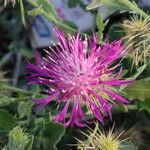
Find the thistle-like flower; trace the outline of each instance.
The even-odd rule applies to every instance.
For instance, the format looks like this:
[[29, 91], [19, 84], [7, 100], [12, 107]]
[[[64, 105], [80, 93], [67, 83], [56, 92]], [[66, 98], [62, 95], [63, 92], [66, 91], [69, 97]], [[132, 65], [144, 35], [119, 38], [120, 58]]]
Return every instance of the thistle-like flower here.
[[[51, 86], [51, 88], [45, 91], [51, 96], [38, 100], [33, 100], [39, 107], [39, 109], [42, 108], [55, 99], [59, 103], [64, 103], [65, 105], [62, 111], [53, 118], [57, 122], [63, 122], [66, 127], [75, 124], [79, 126], [86, 126], [83, 122], [85, 119], [87, 110], [89, 110], [102, 124], [104, 117], [109, 115], [111, 119], [111, 110], [112, 106], [118, 103], [122, 103], [124, 104], [128, 102], [125, 98], [119, 95], [118, 95], [117, 89], [113, 87], [128, 84], [132, 81], [121, 80], [119, 79], [122, 71], [122, 67], [116, 75], [115, 70], [119, 65], [112, 66], [112, 63], [119, 58], [125, 55], [124, 47], [121, 41], [117, 41], [110, 43], [108, 41], [101, 45], [97, 45], [99, 38], [94, 35], [92, 39], [88, 39], [82, 40], [79, 34], [70, 38], [66, 38], [63, 32], [57, 29], [55, 29], [56, 34], [59, 41], [57, 46], [55, 47], [56, 51], [50, 46], [51, 51], [45, 50], [46, 54], [45, 57], [41, 57], [37, 52], [35, 57], [36, 57], [37, 64], [30, 64], [27, 66], [29, 75], [28, 78], [30, 84], [40, 84], [48, 86]], [[66, 115], [68, 111], [69, 104], [73, 104], [70, 119], [66, 121]], [[84, 113], [81, 106], [86, 106], [87, 109]]]
[[130, 53], [133, 60], [133, 64], [136, 66], [137, 66], [141, 63], [147, 63], [148, 60], [149, 62], [150, 56], [150, 23], [148, 19], [145, 19], [140, 16], [135, 15], [130, 19], [132, 20], [125, 20], [121, 25], [123, 28], [126, 34], [125, 38], [124, 38], [128, 46], [129, 49], [130, 47]]
[[90, 128], [89, 129], [87, 133], [85, 133], [81, 131], [81, 135], [82, 134], [87, 137], [87, 140], [84, 141], [77, 139], [78, 142], [77, 147], [78, 150], [120, 150], [120, 149], [122, 146], [122, 142], [128, 139], [121, 140], [119, 137], [123, 134], [123, 132], [117, 133], [114, 132], [112, 127], [112, 129], [111, 129], [107, 132], [103, 132], [99, 129], [98, 124], [97, 122], [94, 130]]

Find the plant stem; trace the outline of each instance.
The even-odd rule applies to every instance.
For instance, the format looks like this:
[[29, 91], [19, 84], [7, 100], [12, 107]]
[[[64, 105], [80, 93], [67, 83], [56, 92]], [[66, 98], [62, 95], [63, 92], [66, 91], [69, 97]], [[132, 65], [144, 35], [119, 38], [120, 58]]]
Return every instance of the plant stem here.
[[28, 3], [34, 7], [39, 7], [37, 3], [35, 1], [31, 0], [26, 0]]
[[25, 94], [32, 95], [33, 93], [29, 91], [22, 89], [18, 88], [8, 85], [1, 84], [0, 87], [0, 89], [5, 90], [9, 90], [13, 92]]
[[52, 21], [57, 25], [63, 28], [64, 29], [70, 30], [70, 31], [74, 33], [77, 32], [76, 30], [66, 25], [62, 22], [58, 21], [57, 23], [56, 19], [54, 22], [53, 20], [47, 12], [43, 11], [43, 15], [49, 22], [53, 22]]
[[134, 11], [145, 18], [146, 19], [150, 20], [150, 16], [141, 9], [135, 4], [131, 2], [128, 0], [119, 0], [122, 4], [126, 5], [129, 9]]
[[64, 29], [66, 29], [74, 33], [77, 32], [76, 30], [67, 25], [63, 23], [63, 20], [62, 22], [60, 21], [55, 20], [52, 18], [50, 16], [47, 12], [40, 7], [39, 6], [35, 1], [31, 0], [26, 0], [26, 2], [27, 2], [32, 6], [35, 8], [37, 8], [41, 9], [42, 13], [43, 11], [42, 15], [50, 22], [52, 22], [61, 27]]

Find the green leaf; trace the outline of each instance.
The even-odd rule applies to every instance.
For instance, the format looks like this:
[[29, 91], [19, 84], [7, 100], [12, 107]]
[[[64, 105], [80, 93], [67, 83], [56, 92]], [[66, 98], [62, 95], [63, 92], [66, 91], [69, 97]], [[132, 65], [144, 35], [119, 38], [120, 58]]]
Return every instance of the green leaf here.
[[138, 103], [139, 107], [144, 109], [145, 110], [150, 113], [150, 99], [146, 99], [145, 101], [138, 101]]
[[93, 9], [101, 6], [102, 5], [107, 5], [108, 8], [111, 13], [112, 13], [118, 10], [121, 11], [134, 11], [140, 15], [141, 15], [147, 19], [149, 19], [150, 21], [150, 19], [149, 15], [144, 12], [144, 11], [139, 8], [135, 2], [131, 2], [130, 0], [93, 0], [91, 4], [88, 7], [87, 5], [87, 10]]
[[20, 1], [20, 9], [22, 22], [24, 26], [26, 25], [25, 16], [24, 8], [23, 3], [23, 1], [22, 0], [18, 0]]
[[128, 6], [124, 4], [124, 0], [103, 0], [106, 2], [104, 4], [108, 6], [109, 12], [112, 13], [118, 10], [121, 11], [130, 11], [129, 7]]
[[119, 40], [125, 36], [125, 32], [119, 32], [123, 29], [117, 24], [119, 23], [114, 23], [116, 24], [111, 25], [111, 27], [110, 27], [108, 32], [109, 38], [110, 41]]
[[45, 148], [43, 149], [48, 150], [50, 149], [51, 150], [56, 150], [56, 145], [61, 139], [65, 132], [65, 128], [61, 125], [59, 124], [55, 124], [51, 122], [50, 122], [45, 125], [45, 129], [43, 134], [45, 139], [44, 138], [45, 145], [44, 143]]
[[7, 132], [11, 130], [16, 126], [17, 126], [17, 122], [16, 121], [11, 114], [10, 115], [7, 111], [0, 109], [0, 128], [1, 128], [6, 131], [7, 131]]
[[28, 144], [26, 146], [25, 150], [32, 150], [32, 148], [34, 140], [34, 136], [32, 135], [30, 135], [30, 138]]
[[51, 3], [50, 1], [46, 0], [37, 0], [38, 5], [42, 7], [44, 11], [48, 13], [51, 17], [51, 18], [59, 20], [61, 20], [57, 15], [57, 14], [54, 7]]
[[32, 102], [31, 101], [25, 102], [21, 101], [23, 102], [20, 102], [18, 108], [19, 118], [23, 118], [25, 116], [29, 116], [31, 113]]
[[0, 95], [0, 106], [3, 107], [1, 106], [6, 106], [13, 102], [17, 101], [17, 99], [12, 97], [9, 97], [5, 95]]
[[63, 24], [68, 26], [72, 28], [77, 30], [78, 28], [78, 26], [77, 26], [72, 22], [65, 20], [63, 20]]
[[53, 5], [49, 2], [51, 1], [45, 0], [35, 0], [37, 1], [28, 0], [27, 2], [32, 5], [35, 9], [32, 10], [27, 13], [30, 15], [31, 15], [35, 16], [41, 14], [50, 22], [51, 22], [57, 25], [68, 32], [73, 33], [77, 31], [73, 28], [64, 23], [62, 19], [58, 17]]
[[29, 11], [28, 10], [28, 15], [33, 16], [35, 16], [43, 14], [43, 10], [40, 8], [35, 8], [33, 9]]
[[111, 11], [109, 12], [113, 12], [117, 10], [129, 10], [128, 7], [126, 7], [122, 1], [118, 0], [93, 0], [93, 2], [85, 8], [87, 8], [87, 10], [93, 9], [99, 7], [103, 5], [107, 5], [109, 10]]
[[138, 76], [142, 74], [141, 73], [145, 70], [146, 66], [146, 64], [142, 66], [143, 67], [138, 68], [136, 73], [131, 77], [128, 79], [134, 79], [134, 80], [138, 77], [140, 77]]
[[103, 21], [103, 17], [102, 14], [98, 13], [97, 15], [97, 19], [96, 22], [98, 30], [98, 34], [101, 34], [103, 31], [105, 27], [105, 25]]
[[103, 4], [103, 0], [94, 0], [90, 3], [92, 4], [90, 4], [85, 8], [88, 10], [90, 10], [98, 7], [102, 5]]
[[123, 1], [125, 0], [93, 0], [93, 2], [85, 8], [87, 8], [87, 10], [93, 9], [99, 7], [103, 5], [107, 5], [110, 12], [114, 12], [118, 10], [124, 10], [122, 11], [127, 10], [131, 10], [128, 8], [129, 7], [125, 5]]
[[6, 146], [1, 150], [8, 150], [7, 146]]
[[[136, 73], [135, 74], [128, 78], [126, 79], [129, 80], [134, 80], [138, 77], [140, 77], [138, 76], [142, 74], [141, 73], [145, 70], [146, 66], [146, 65], [141, 66], [143, 67], [138, 68]], [[125, 88], [129, 86], [128, 85], [124, 85], [122, 86], [121, 86], [119, 90], [121, 91]]]
[[21, 46], [23, 47], [20, 47], [20, 51], [22, 55], [28, 59], [30, 59], [34, 58], [34, 52], [25, 47]]
[[149, 99], [150, 97], [150, 82], [138, 81], [136, 82], [135, 83], [131, 85], [126, 87], [124, 90], [125, 91], [128, 98], [134, 100], [132, 99], [137, 99], [143, 101], [146, 99]]

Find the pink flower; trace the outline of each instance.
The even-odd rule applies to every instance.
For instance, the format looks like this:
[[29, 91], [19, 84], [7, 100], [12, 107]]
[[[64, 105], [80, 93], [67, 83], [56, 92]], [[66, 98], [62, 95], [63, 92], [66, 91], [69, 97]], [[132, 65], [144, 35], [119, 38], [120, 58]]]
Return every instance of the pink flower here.
[[[79, 34], [70, 38], [66, 38], [63, 32], [58, 29], [55, 29], [56, 34], [59, 41], [57, 47], [55, 47], [55, 51], [51, 46], [49, 50], [45, 50], [47, 56], [41, 57], [37, 52], [35, 56], [37, 64], [30, 64], [27, 66], [29, 75], [28, 78], [30, 84], [40, 84], [45, 85], [51, 87], [46, 91], [50, 96], [46, 98], [39, 100], [33, 100], [39, 108], [42, 108], [48, 104], [55, 99], [59, 103], [63, 103], [64, 105], [63, 110], [54, 117], [52, 118], [57, 122], [63, 122], [66, 127], [70, 125], [76, 124], [78, 126], [85, 126], [85, 119], [87, 110], [91, 113], [103, 124], [104, 117], [109, 116], [111, 120], [111, 109], [113, 105], [120, 103], [124, 104], [128, 102], [125, 98], [119, 95], [117, 89], [115, 89], [115, 86], [119, 86], [131, 83], [131, 81], [128, 81], [119, 79], [123, 68], [116, 74], [116, 68], [120, 65], [112, 65], [113, 62], [119, 58], [125, 55], [124, 47], [121, 41], [117, 41], [110, 43], [107, 40], [104, 44], [100, 45], [97, 44], [99, 38], [94, 35], [92, 39], [88, 39], [82, 40]], [[66, 114], [71, 107], [72, 109], [69, 119], [66, 119]], [[84, 106], [84, 110], [83, 112], [82, 106]]]

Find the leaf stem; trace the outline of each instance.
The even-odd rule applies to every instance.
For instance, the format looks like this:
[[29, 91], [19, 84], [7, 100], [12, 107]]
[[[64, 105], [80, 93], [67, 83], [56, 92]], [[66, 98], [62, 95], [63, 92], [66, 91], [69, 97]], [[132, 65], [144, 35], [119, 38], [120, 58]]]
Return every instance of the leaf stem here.
[[128, 0], [118, 0], [129, 8], [129, 9], [134, 11], [140, 15], [141, 15], [146, 19], [150, 20], [150, 16], [141, 9], [135, 4], [131, 2]]
[[26, 0], [26, 2], [27, 2], [32, 6], [35, 8], [38, 8], [42, 10], [40, 11], [44, 12], [41, 14], [50, 22], [52, 22], [61, 27], [64, 29], [66, 29], [74, 33], [77, 32], [76, 30], [67, 25], [62, 22], [64, 21], [59, 21], [55, 20], [52, 18], [50, 16], [44, 9], [42, 9], [43, 8], [39, 6], [35, 1], [31, 0]]
[[24, 94], [31, 95], [34, 93], [27, 90], [22, 89], [11, 86], [10, 85], [0, 84], [0, 89], [5, 90], [9, 90], [13, 92], [20, 93]]

